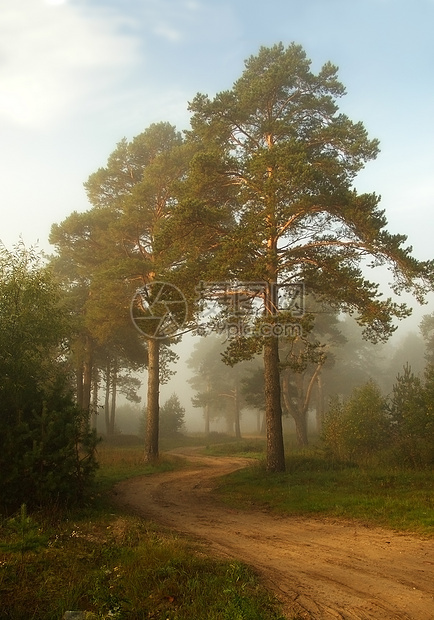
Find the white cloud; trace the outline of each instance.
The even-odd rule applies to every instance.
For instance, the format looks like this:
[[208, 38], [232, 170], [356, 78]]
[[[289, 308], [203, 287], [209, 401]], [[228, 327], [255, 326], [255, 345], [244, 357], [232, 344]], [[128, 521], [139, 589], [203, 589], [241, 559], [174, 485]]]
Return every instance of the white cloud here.
[[195, 0], [187, 0], [187, 3], [186, 1], [185, 6], [188, 10], [195, 11], [199, 10], [201, 8], [201, 4]]
[[182, 36], [180, 31], [172, 27], [166, 23], [162, 23], [157, 25], [155, 29], [155, 34], [156, 34], [171, 42], [176, 42], [181, 40]]
[[117, 78], [122, 68], [133, 62], [137, 54], [137, 42], [133, 37], [120, 34], [119, 16], [104, 10], [89, 12], [65, 3], [55, 7], [41, 1], [29, 0], [4, 0], [0, 16], [0, 119], [28, 126], [43, 126], [61, 118], [70, 106], [77, 105], [85, 96], [89, 96]]

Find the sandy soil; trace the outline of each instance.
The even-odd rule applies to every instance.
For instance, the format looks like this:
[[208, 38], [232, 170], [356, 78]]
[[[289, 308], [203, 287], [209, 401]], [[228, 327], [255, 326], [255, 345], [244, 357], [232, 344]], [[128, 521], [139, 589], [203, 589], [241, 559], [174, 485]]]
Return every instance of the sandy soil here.
[[289, 618], [298, 617], [325, 620], [331, 619], [434, 620], [434, 541], [353, 523], [306, 518], [280, 517], [261, 511], [242, 511], [222, 506], [210, 492], [218, 477], [245, 466], [248, 459], [196, 456], [193, 450], [177, 450], [194, 464], [193, 468], [152, 476], [138, 477], [119, 484], [115, 489], [115, 498], [119, 504], [141, 515], [206, 542], [208, 549], [216, 555], [238, 559], [252, 566], [260, 576], [264, 584], [275, 593], [282, 603], [284, 614]]

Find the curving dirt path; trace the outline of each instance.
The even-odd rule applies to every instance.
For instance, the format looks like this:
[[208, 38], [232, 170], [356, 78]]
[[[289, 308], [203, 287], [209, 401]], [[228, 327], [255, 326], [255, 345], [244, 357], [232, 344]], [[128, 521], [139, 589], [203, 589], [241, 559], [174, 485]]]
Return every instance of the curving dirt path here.
[[434, 541], [358, 524], [336, 521], [274, 516], [262, 511], [241, 511], [219, 504], [210, 492], [217, 477], [248, 465], [249, 461], [241, 458], [196, 456], [194, 450], [184, 449], [175, 452], [194, 464], [194, 468], [151, 476], [137, 477], [115, 486], [115, 501], [126, 508], [179, 531], [204, 540], [212, 552], [242, 561], [254, 567], [266, 586], [275, 592], [283, 605], [283, 611], [287, 616], [323, 620], [335, 619], [434, 620]]

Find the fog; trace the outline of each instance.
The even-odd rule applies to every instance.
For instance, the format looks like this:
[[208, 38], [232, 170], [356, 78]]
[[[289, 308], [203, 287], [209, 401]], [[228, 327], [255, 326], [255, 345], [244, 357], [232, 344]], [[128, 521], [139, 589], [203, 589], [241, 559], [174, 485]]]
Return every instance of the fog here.
[[[384, 380], [381, 376], [372, 377], [382, 385], [384, 393], [389, 393], [393, 380], [407, 362], [416, 374], [422, 374], [424, 365], [423, 344], [420, 335], [419, 326], [423, 317], [434, 310], [433, 295], [428, 298], [428, 303], [424, 305], [415, 304], [410, 296], [403, 294], [397, 301], [405, 301], [413, 310], [411, 316], [397, 323], [396, 331], [386, 344], [371, 345], [372, 351], [377, 353], [385, 366], [394, 364], [394, 368]], [[160, 405], [163, 405], [172, 394], [176, 394], [185, 410], [185, 425], [182, 432], [193, 433], [204, 433], [204, 414], [202, 408], [193, 406], [192, 401], [195, 391], [189, 382], [194, 374], [194, 370], [187, 365], [196, 345], [204, 338], [187, 333], [182, 336], [182, 340], [171, 348], [178, 356], [176, 363], [171, 365], [172, 375], [166, 383], [160, 386]], [[147, 374], [145, 370], [135, 375], [143, 382], [139, 392], [142, 401], [137, 405], [129, 403], [121, 395], [118, 399], [116, 418], [116, 429], [123, 434], [138, 434], [140, 426], [140, 420], [146, 407]], [[258, 432], [258, 412], [248, 408], [243, 408], [241, 414], [241, 430], [244, 435]], [[210, 431], [226, 433], [228, 429], [222, 412], [221, 417], [212, 421]], [[98, 429], [104, 433], [104, 417], [100, 402], [100, 411]], [[220, 342], [225, 343], [225, 335], [219, 335]], [[286, 426], [292, 428], [291, 421], [286, 420]], [[360, 384], [364, 378], [360, 376]], [[336, 357], [340, 356], [337, 350]]]

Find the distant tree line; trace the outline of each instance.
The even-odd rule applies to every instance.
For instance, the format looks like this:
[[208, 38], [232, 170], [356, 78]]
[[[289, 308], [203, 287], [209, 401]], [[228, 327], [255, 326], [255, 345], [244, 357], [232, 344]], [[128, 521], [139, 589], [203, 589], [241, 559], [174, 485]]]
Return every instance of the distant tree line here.
[[371, 381], [355, 389], [349, 398], [342, 401], [337, 398], [332, 403], [324, 419], [322, 438], [327, 449], [332, 456], [340, 460], [347, 460], [359, 463], [372, 463], [415, 467], [432, 466], [434, 462], [434, 368], [431, 363], [426, 370], [424, 380], [415, 375], [407, 364], [404, 368], [402, 374], [399, 374], [389, 397], [383, 396], [377, 384]]
[[[418, 386], [417, 390], [407, 390], [409, 403], [414, 398], [414, 405], [422, 418], [418, 431], [413, 433], [415, 443], [425, 455], [419, 462], [434, 462], [433, 446], [428, 451], [432, 413], [429, 387], [432, 374], [434, 315], [425, 315], [420, 326], [420, 335], [410, 332], [397, 344], [373, 344], [363, 339], [360, 328], [348, 317], [339, 319], [332, 310], [323, 308], [316, 321], [307, 343], [300, 339], [282, 348], [282, 359], [292, 359], [282, 370], [283, 413], [294, 423], [297, 441], [300, 446], [307, 446], [313, 433], [315, 441], [322, 439], [335, 457], [358, 459], [364, 455], [377, 453], [381, 446], [382, 455], [394, 456], [403, 463], [416, 464], [417, 458], [405, 457], [404, 424], [397, 425], [396, 394], [399, 386]], [[189, 381], [195, 392], [191, 404], [203, 411], [205, 435], [209, 433], [212, 426], [222, 418], [226, 420], [227, 431], [237, 437], [241, 436], [243, 416], [249, 411], [256, 411], [258, 415], [257, 432], [264, 431], [263, 416], [265, 408], [264, 389], [264, 370], [260, 357], [239, 364], [238, 373], [221, 362], [226, 345], [218, 336], [209, 336], [198, 342], [187, 363], [193, 374]], [[363, 443], [369, 435], [372, 446], [371, 452]], [[239, 392], [238, 399], [226, 398], [235, 392], [236, 385]], [[354, 446], [350, 451], [346, 445], [347, 441]]]

